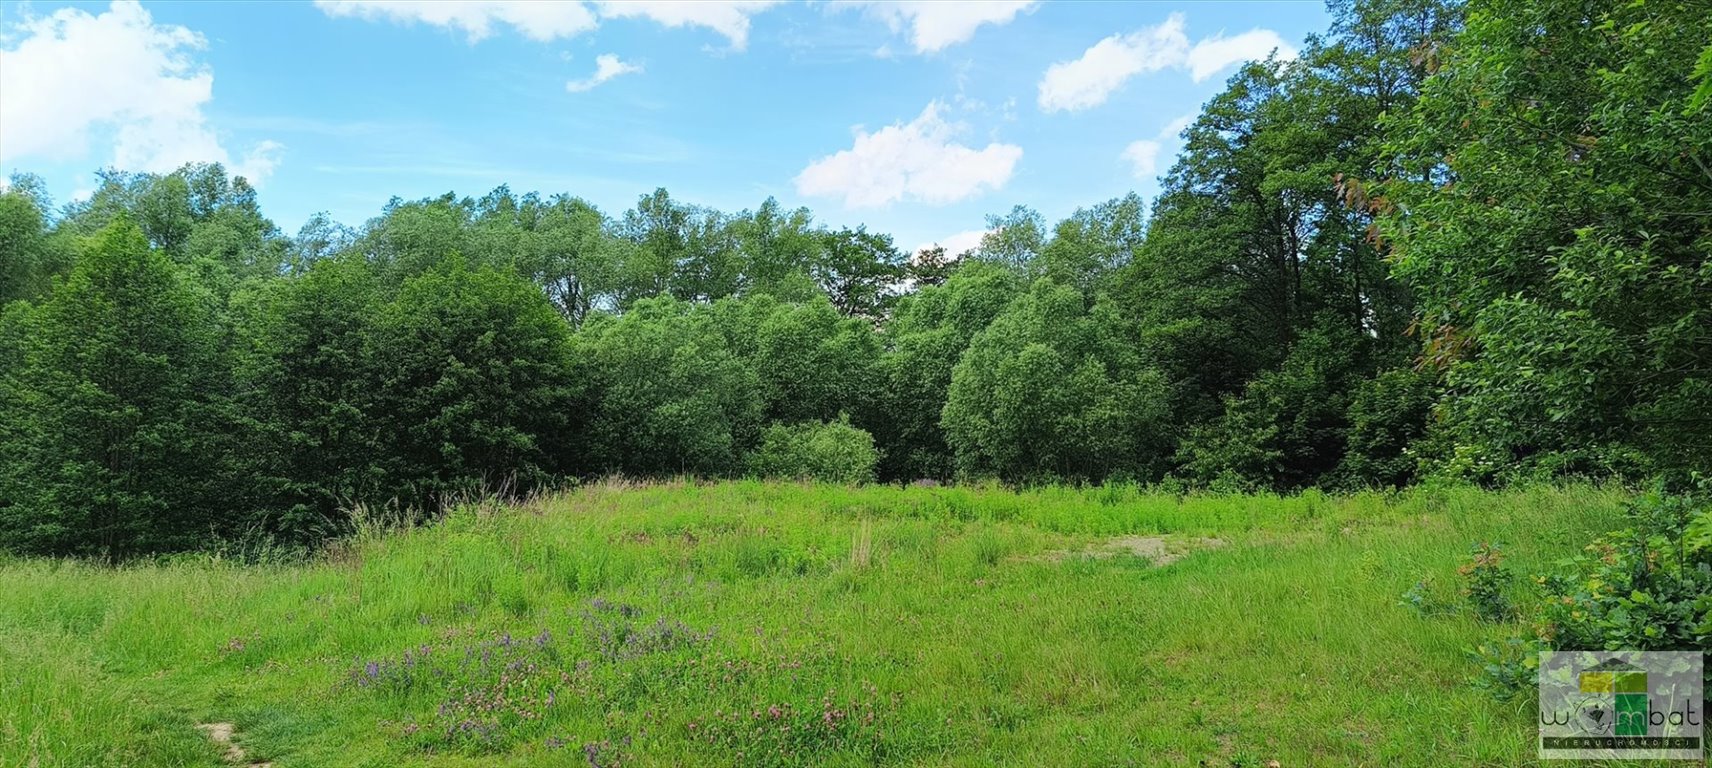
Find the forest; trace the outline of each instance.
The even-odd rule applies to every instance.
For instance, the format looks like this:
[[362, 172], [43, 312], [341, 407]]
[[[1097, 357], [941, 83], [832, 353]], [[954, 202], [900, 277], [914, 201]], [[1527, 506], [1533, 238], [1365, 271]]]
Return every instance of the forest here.
[[1494, 486], [1582, 477], [1689, 487], [1712, 472], [1712, 18], [1704, 1], [1335, 0], [1332, 25], [1292, 59], [1248, 63], [1196, 117], [1156, 199], [1096, 200], [1055, 224], [1024, 205], [995, 216], [974, 250], [904, 252], [886, 233], [818, 224], [813, 212], [768, 199], [742, 212], [711, 210], [654, 190], [624, 212], [600, 211], [570, 191], [396, 200], [359, 227], [318, 217], [290, 236], [265, 217], [256, 190], [218, 165], [191, 165], [164, 175], [105, 170], [91, 198], [56, 206], [37, 177], [14, 175], [0, 197], [0, 550], [120, 559], [247, 539], [307, 547], [351, 531], [354, 510], [424, 515], [454, 499], [527, 494], [599, 477], [763, 477], [893, 483], [987, 481], [1275, 492], [1404, 488], [1436, 477]]

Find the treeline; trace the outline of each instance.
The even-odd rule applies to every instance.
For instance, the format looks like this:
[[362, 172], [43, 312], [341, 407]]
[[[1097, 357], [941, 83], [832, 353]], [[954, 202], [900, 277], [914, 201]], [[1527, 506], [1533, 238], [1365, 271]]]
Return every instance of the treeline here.
[[106, 172], [92, 198], [55, 209], [33, 177], [15, 177], [0, 199], [0, 548], [23, 552], [123, 555], [204, 546], [210, 539], [255, 536], [305, 543], [342, 532], [355, 505], [429, 509], [453, 493], [520, 491], [596, 474], [813, 476], [845, 481], [992, 478], [1013, 482], [1157, 482], [1235, 490], [1397, 487], [1434, 474], [1494, 483], [1569, 475], [1685, 478], [1712, 470], [1712, 41], [1703, 5], [1532, 0], [1333, 2], [1334, 25], [1293, 60], [1249, 64], [1200, 113], [1150, 210], [1135, 194], [1085, 208], [1053, 226], [1023, 206], [995, 218], [974, 251], [903, 253], [882, 233], [826, 227], [771, 200], [735, 215], [685, 204], [660, 189], [617, 217], [568, 194], [394, 201], [358, 230], [319, 217], [288, 238], [261, 214], [253, 188], [209, 164], [160, 175]]

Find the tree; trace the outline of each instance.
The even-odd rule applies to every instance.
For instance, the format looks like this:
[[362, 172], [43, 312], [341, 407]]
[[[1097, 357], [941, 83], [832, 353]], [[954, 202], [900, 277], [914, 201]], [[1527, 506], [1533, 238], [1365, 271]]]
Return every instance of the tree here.
[[38, 180], [18, 177], [0, 193], [0, 307], [14, 300], [34, 298], [45, 291], [50, 277], [63, 268], [64, 259], [58, 247], [59, 243], [51, 236]]
[[1709, 44], [1705, 9], [1692, 3], [1587, 5], [1559, 0], [1484, 0], [1471, 5], [1466, 29], [1439, 62], [1414, 108], [1398, 126], [1390, 151], [1398, 173], [1381, 190], [1382, 227], [1393, 248], [1397, 273], [1416, 287], [1425, 357], [1443, 373], [1448, 391], [1440, 409], [1449, 443], [1442, 469], [1487, 478], [1492, 467], [1522, 474], [1688, 473], [1712, 471], [1712, 363], [1712, 204], [1712, 116], [1695, 94], [1709, 76], [1695, 62]]
[[755, 371], [732, 352], [707, 309], [667, 297], [640, 300], [621, 316], [594, 315], [576, 341], [577, 356], [588, 364], [595, 406], [589, 432], [592, 470], [654, 476], [684, 473], [718, 475], [735, 471], [760, 430], [763, 403]]
[[951, 384], [953, 370], [969, 344], [1021, 291], [1022, 283], [1016, 272], [990, 263], [976, 262], [960, 265], [943, 285], [926, 287], [902, 298], [883, 332], [885, 345], [874, 374], [880, 386], [873, 417], [865, 422], [881, 447], [880, 477], [888, 480], [949, 479], [955, 467], [940, 421]]
[[257, 507], [267, 511], [266, 528], [287, 540], [307, 541], [335, 533], [347, 525], [340, 513], [354, 504], [384, 504], [397, 497], [389, 457], [397, 446], [385, 438], [388, 429], [375, 402], [381, 397], [385, 372], [377, 369], [373, 338], [386, 297], [373, 265], [354, 255], [313, 261], [300, 277], [269, 283], [234, 300], [240, 351], [237, 366], [241, 404], [255, 436], [246, 471], [256, 487]]
[[1282, 365], [1262, 373], [1247, 384], [1241, 396], [1229, 398], [1221, 418], [1192, 428], [1179, 451], [1185, 475], [1199, 484], [1241, 490], [1291, 491], [1323, 483], [1344, 458], [1350, 392], [1358, 378], [1354, 343], [1348, 328], [1328, 322], [1321, 327], [1304, 332]]
[[766, 420], [779, 422], [826, 421], [836, 420], [840, 413], [861, 413], [869, 411], [874, 394], [872, 369], [880, 353], [871, 321], [842, 316], [829, 300], [820, 296], [800, 304], [781, 304], [764, 298], [747, 300], [757, 304], [758, 320], [743, 331], [753, 342], [746, 355], [751, 361], [763, 391]]
[[439, 197], [408, 203], [396, 198], [390, 199], [381, 216], [366, 223], [356, 245], [356, 250], [376, 266], [379, 274], [389, 285], [397, 286], [410, 277], [426, 272], [442, 260], [454, 254], [470, 254], [472, 250], [469, 234], [469, 222], [472, 216], [471, 206], [460, 202], [452, 193]]
[[1051, 240], [1041, 249], [1038, 266], [1041, 273], [1061, 283], [1075, 287], [1090, 297], [1105, 288], [1110, 276], [1129, 263], [1142, 244], [1145, 228], [1143, 215], [1145, 207], [1139, 196], [1132, 192], [1124, 197], [1111, 200], [1089, 208], [1080, 209], [1055, 227]]
[[905, 268], [905, 276], [917, 287], [928, 287], [942, 285], [948, 279], [956, 264], [954, 256], [949, 255], [943, 246], [935, 245], [920, 250]]
[[381, 374], [370, 420], [386, 427], [395, 485], [420, 506], [429, 508], [450, 492], [525, 490], [541, 485], [565, 469], [580, 412], [578, 384], [573, 378], [569, 329], [543, 295], [525, 281], [494, 267], [472, 267], [454, 257], [405, 282], [394, 300], [380, 310], [370, 350], [374, 370]]
[[191, 548], [235, 525], [219, 508], [226, 459], [238, 448], [227, 441], [227, 367], [219, 341], [221, 333], [204, 300], [162, 253], [151, 250], [141, 230], [121, 216], [95, 236], [64, 283], [40, 306], [8, 315], [8, 325], [28, 332], [6, 334], [23, 348], [8, 355], [19, 363], [0, 405], [7, 409], [0, 496], [12, 502], [0, 509], [0, 539], [17, 550], [42, 553], [128, 555], [133, 553]]
[[903, 275], [903, 255], [894, 247], [890, 236], [868, 232], [864, 227], [853, 230], [847, 228], [823, 233], [821, 250], [818, 258], [811, 266], [811, 274], [820, 289], [840, 311], [847, 315], [877, 318], [881, 316], [888, 302], [888, 291]]
[[975, 258], [999, 264], [1031, 277], [1035, 275], [1033, 262], [1045, 247], [1047, 239], [1045, 220], [1038, 212], [1018, 204], [1006, 215], [988, 215], [987, 230], [973, 254]]
[[230, 178], [221, 164], [189, 163], [166, 175], [107, 170], [98, 174], [101, 182], [89, 200], [68, 206], [61, 229], [89, 236], [122, 217], [137, 224], [151, 245], [165, 253], [173, 262], [197, 272], [197, 281], [223, 298], [242, 280], [279, 274], [287, 264], [287, 244], [272, 222], [261, 214], [254, 189], [242, 177]]
[[624, 242], [611, 234], [608, 220], [591, 204], [581, 199], [560, 195], [544, 201], [532, 193], [515, 200], [504, 186], [477, 203], [471, 236], [471, 248], [481, 263], [509, 264], [517, 273], [540, 286], [559, 311], [575, 328], [596, 308], [614, 306], [619, 288], [619, 271], [629, 252]]
[[747, 294], [766, 294], [785, 301], [803, 301], [813, 296], [817, 289], [810, 272], [821, 250], [820, 232], [814, 227], [812, 213], [805, 207], [786, 212], [774, 198], [769, 197], [758, 209], [738, 214], [727, 224], [745, 263], [744, 289]]
[[1090, 310], [1077, 290], [1044, 278], [1010, 304], [987, 328], [976, 335], [954, 370], [941, 422], [961, 473], [973, 476], [994, 475], [1007, 480], [1062, 479], [1100, 480], [1119, 472], [1135, 477], [1155, 477], [1163, 470], [1170, 443], [1161, 426], [1165, 413], [1167, 385], [1160, 372], [1144, 364], [1111, 307], [1100, 303]]

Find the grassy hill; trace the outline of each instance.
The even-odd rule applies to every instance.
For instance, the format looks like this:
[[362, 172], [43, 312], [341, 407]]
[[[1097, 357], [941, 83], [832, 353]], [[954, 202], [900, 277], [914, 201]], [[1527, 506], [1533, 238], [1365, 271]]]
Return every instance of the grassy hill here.
[[[949, 765], [1518, 765], [1533, 761], [1532, 705], [1501, 703], [1472, 687], [1466, 648], [1520, 631], [1460, 614], [1426, 617], [1399, 602], [1423, 578], [1429, 595], [1455, 601], [1459, 566], [1477, 541], [1502, 541], [1512, 571], [1525, 575], [1577, 550], [1619, 513], [1622, 492], [1586, 487], [1493, 493], [1457, 488], [1345, 497], [1164, 496], [1128, 489], [853, 488], [748, 482], [629, 485], [611, 481], [514, 508], [464, 507], [428, 528], [370, 531], [312, 561], [252, 566], [205, 556], [115, 568], [61, 561], [0, 561], [0, 766], [274, 766]], [[216, 743], [228, 723], [235, 751]]]

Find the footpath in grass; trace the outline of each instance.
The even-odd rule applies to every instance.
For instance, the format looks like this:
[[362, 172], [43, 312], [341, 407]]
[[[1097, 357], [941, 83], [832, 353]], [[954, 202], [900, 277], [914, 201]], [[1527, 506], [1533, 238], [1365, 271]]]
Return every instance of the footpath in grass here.
[[1493, 493], [1457, 488], [1352, 496], [1169, 496], [1132, 489], [852, 488], [754, 482], [595, 485], [517, 508], [463, 508], [431, 527], [366, 535], [305, 564], [243, 565], [200, 557], [114, 568], [60, 561], [12, 560], [0, 568], [0, 766], [229, 766], [202, 725], [230, 723], [244, 762], [289, 766], [932, 765], [1180, 765], [1187, 766], [1520, 765], [1533, 763], [1532, 706], [1498, 702], [1473, 687], [1468, 648], [1520, 630], [1460, 615], [1424, 617], [1400, 602], [1420, 582], [1454, 599], [1458, 568], [1477, 541], [1501, 542], [1518, 577], [1574, 552], [1615, 519], [1625, 498], [1620, 491], [1581, 487]]

